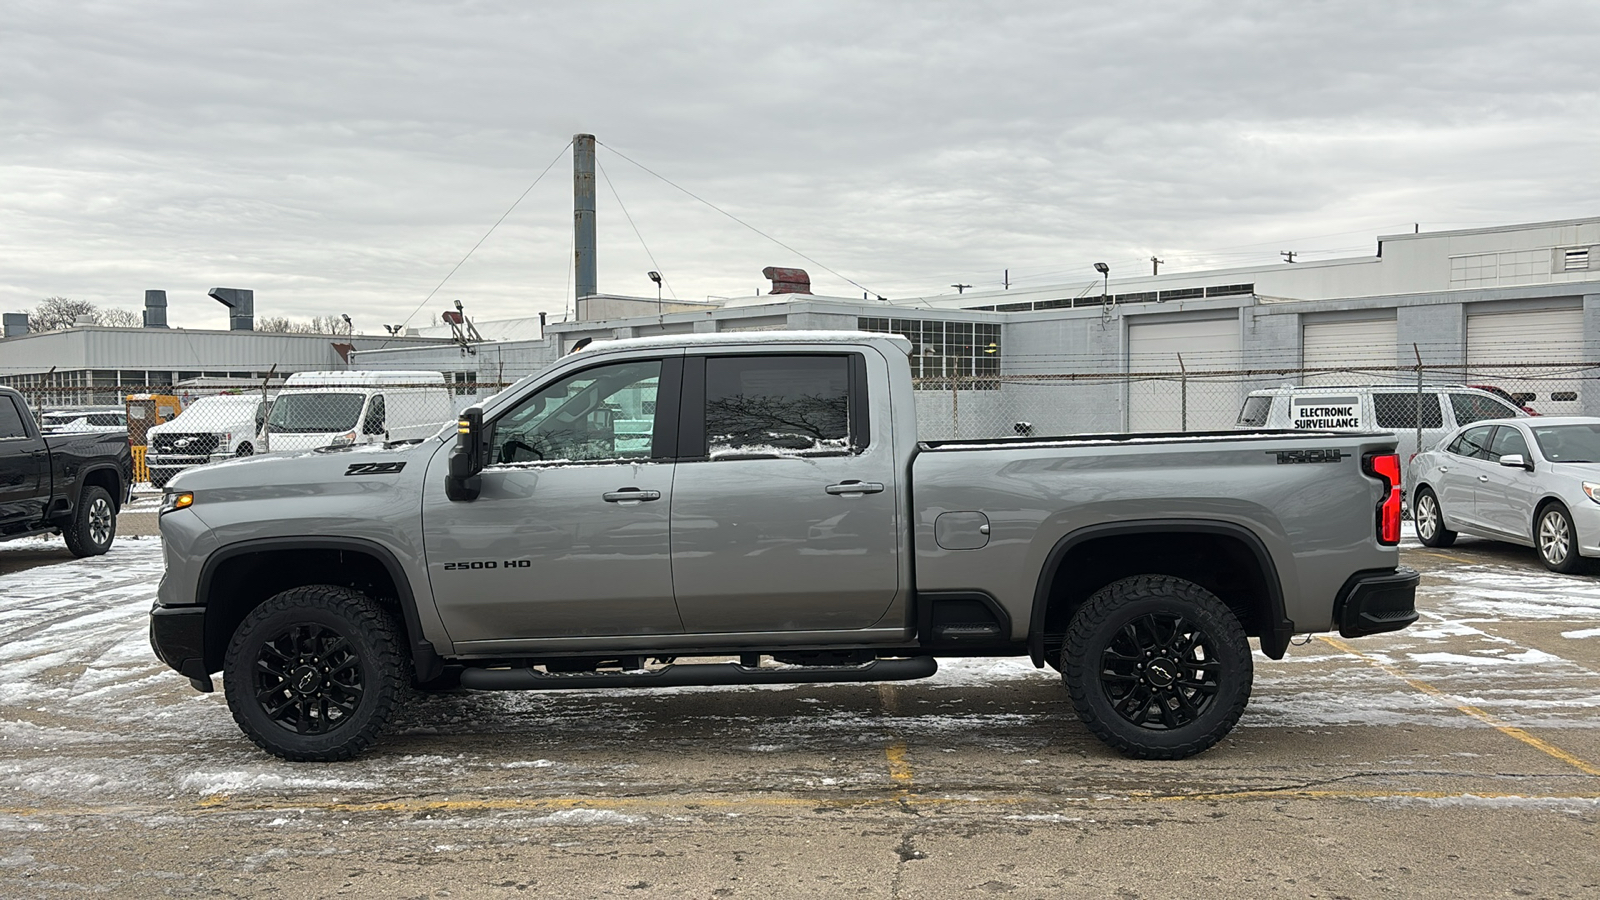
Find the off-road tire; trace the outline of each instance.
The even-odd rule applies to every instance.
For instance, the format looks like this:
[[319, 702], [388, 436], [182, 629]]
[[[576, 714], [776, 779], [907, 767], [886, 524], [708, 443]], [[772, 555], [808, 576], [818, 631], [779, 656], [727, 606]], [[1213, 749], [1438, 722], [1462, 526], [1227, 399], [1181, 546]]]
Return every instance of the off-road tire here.
[[[248, 613], [233, 634], [224, 659], [224, 690], [233, 718], [248, 737], [267, 752], [293, 762], [348, 760], [376, 744], [409, 684], [409, 662], [403, 658], [401, 631], [390, 612], [362, 593], [336, 586], [315, 585], [293, 588], [272, 597]], [[306, 678], [306, 691], [296, 690], [295, 679]], [[270, 670], [274, 665], [284, 673], [280, 676]]]
[[[1073, 616], [1062, 651], [1062, 674], [1077, 713], [1089, 730], [1111, 747], [1131, 758], [1176, 760], [1208, 750], [1231, 731], [1249, 700], [1254, 667], [1247, 638], [1235, 614], [1211, 593], [1194, 583], [1168, 576], [1142, 575], [1115, 582], [1095, 592]], [[1136, 715], [1119, 711], [1118, 703], [1140, 707]], [[1160, 714], [1163, 723], [1148, 722], [1152, 714]], [[1164, 634], [1165, 623], [1172, 626], [1171, 634]], [[1201, 659], [1196, 657], [1197, 648], [1205, 648]], [[1128, 692], [1114, 698], [1114, 689]], [[1148, 695], [1140, 702], [1138, 690]]]
[[1435, 494], [1427, 488], [1421, 488], [1418, 493], [1413, 514], [1413, 521], [1419, 541], [1425, 546], [1437, 548], [1451, 547], [1457, 538], [1457, 532], [1446, 529], [1442, 515], [1442, 508]]
[[104, 554], [111, 548], [115, 538], [117, 510], [109, 492], [98, 486], [89, 486], [84, 489], [79, 498], [78, 507], [74, 510], [70, 525], [62, 528], [62, 535], [69, 550], [77, 559]]
[[1574, 574], [1583, 570], [1585, 563], [1579, 552], [1579, 538], [1570, 513], [1562, 503], [1552, 501], [1541, 508], [1536, 515], [1534, 527], [1534, 544], [1540, 560], [1548, 570], [1565, 574]]

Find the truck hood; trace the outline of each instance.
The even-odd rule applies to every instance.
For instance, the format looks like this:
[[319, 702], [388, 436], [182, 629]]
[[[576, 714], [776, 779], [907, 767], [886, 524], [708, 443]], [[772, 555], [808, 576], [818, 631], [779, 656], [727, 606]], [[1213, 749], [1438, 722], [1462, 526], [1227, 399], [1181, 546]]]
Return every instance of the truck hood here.
[[403, 471], [410, 475], [413, 467], [420, 470], [446, 438], [436, 437], [418, 443], [376, 444], [241, 457], [185, 470], [167, 483], [168, 490], [202, 491], [220, 489], [288, 487], [338, 483], [349, 477], [366, 477], [391, 480]]

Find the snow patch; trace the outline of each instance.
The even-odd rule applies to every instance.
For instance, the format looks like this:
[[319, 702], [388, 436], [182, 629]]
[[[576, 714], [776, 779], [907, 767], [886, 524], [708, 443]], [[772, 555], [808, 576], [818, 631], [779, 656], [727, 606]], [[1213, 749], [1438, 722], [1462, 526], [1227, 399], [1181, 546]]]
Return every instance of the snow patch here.
[[180, 783], [181, 789], [196, 791], [202, 795], [235, 794], [249, 791], [290, 789], [349, 790], [371, 789], [378, 787], [377, 783], [369, 781], [277, 775], [268, 773], [254, 773], [242, 771], [222, 772], [196, 772], [185, 776]]

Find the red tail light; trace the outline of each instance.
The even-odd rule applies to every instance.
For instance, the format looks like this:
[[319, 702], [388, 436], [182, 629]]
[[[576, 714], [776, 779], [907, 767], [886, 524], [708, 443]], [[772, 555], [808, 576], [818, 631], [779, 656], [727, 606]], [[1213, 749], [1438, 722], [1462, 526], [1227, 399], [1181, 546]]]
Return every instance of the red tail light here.
[[1391, 453], [1365, 456], [1363, 469], [1368, 474], [1384, 481], [1384, 496], [1377, 508], [1377, 534], [1380, 545], [1398, 545], [1400, 538], [1402, 501], [1400, 463], [1398, 455]]

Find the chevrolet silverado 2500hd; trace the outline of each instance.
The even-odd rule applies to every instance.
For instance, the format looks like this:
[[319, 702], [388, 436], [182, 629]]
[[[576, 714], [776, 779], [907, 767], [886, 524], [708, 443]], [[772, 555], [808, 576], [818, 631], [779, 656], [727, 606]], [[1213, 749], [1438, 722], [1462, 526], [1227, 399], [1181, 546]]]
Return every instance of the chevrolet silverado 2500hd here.
[[60, 533], [73, 556], [84, 557], [107, 553], [115, 538], [117, 517], [127, 496], [132, 476], [132, 456], [125, 430], [112, 432], [87, 431], [40, 434], [20, 392], [0, 386], [0, 541], [46, 533]]
[[150, 622], [155, 653], [203, 691], [220, 670], [235, 721], [261, 748], [290, 760], [344, 759], [372, 745], [410, 683], [496, 690], [903, 680], [934, 674], [937, 656], [1018, 655], [1059, 669], [1081, 720], [1111, 747], [1140, 758], [1183, 758], [1212, 746], [1235, 725], [1251, 693], [1253, 636], [1267, 656], [1281, 658], [1292, 634], [1336, 629], [1347, 638], [1404, 628], [1414, 620], [1415, 572], [1398, 567], [1399, 468], [1392, 434], [1234, 432], [1203, 435], [1103, 435], [954, 442], [918, 441], [905, 339], [861, 333], [798, 332], [621, 340], [593, 345], [464, 412], [458, 427], [424, 440], [241, 459], [183, 472], [167, 487], [160, 524], [168, 564]]

